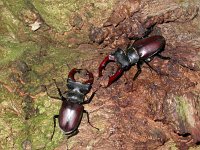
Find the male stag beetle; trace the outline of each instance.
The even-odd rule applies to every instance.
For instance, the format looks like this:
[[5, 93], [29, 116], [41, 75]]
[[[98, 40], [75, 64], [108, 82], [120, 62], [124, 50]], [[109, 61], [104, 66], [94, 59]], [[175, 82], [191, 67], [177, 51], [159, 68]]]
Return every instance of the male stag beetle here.
[[70, 71], [67, 81], [67, 86], [69, 90], [66, 93], [66, 99], [62, 94], [60, 89], [59, 89], [57, 84], [55, 80], [54, 81], [60, 97], [58, 97], [50, 96], [47, 91], [47, 93], [49, 97], [56, 99], [62, 100], [62, 105], [59, 112], [59, 115], [54, 115], [53, 119], [54, 123], [54, 127], [52, 136], [51, 137], [51, 141], [53, 137], [55, 132], [56, 122], [56, 118], [58, 119], [59, 125], [64, 134], [69, 136], [67, 137], [69, 138], [73, 136], [78, 133], [78, 128], [80, 123], [82, 119], [83, 113], [87, 114], [88, 123], [94, 128], [99, 129], [95, 127], [90, 123], [89, 119], [89, 115], [87, 111], [85, 110], [83, 105], [86, 104], [90, 103], [93, 98], [95, 94], [95, 92], [93, 92], [90, 98], [86, 100], [85, 99], [86, 94], [89, 93], [90, 90], [92, 86], [94, 78], [93, 79], [93, 74], [87, 70], [86, 71], [89, 78], [88, 80], [82, 83], [75, 80], [74, 77], [75, 74], [80, 72], [83, 69], [77, 69], [75, 68]]
[[133, 46], [128, 47], [126, 51], [126, 52], [123, 50], [119, 48], [117, 50], [106, 57], [105, 58], [101, 63], [99, 67], [99, 77], [103, 76], [102, 75], [102, 70], [105, 69], [106, 65], [110, 62], [115, 62], [119, 65], [118, 69], [115, 74], [109, 77], [109, 81], [107, 87], [113, 83], [115, 81], [122, 75], [124, 71], [128, 70], [132, 66], [136, 65], [137, 63], [137, 71], [134, 77], [133, 76], [133, 80], [135, 80], [141, 72], [141, 66], [145, 63], [153, 70], [157, 72], [157, 71], [150, 66], [148, 62], [149, 62], [156, 56], [162, 59], [170, 60], [170, 57], [166, 57], [161, 55], [160, 53], [164, 50], [165, 44], [165, 40], [163, 36], [156, 35], [154, 36], [149, 37], [139, 40], [138, 40], [131, 45]]

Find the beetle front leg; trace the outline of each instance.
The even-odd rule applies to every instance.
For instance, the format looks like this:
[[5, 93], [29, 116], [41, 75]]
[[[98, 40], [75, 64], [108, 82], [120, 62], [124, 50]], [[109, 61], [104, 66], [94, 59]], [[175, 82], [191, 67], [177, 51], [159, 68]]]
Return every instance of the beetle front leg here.
[[141, 71], [141, 67], [143, 63], [144, 62], [138, 62], [137, 65], [137, 71], [133, 78], [133, 80], [136, 80], [139, 75], [140, 74], [142, 70]]
[[89, 104], [93, 98], [96, 92], [97, 91], [93, 92], [91, 96], [89, 97], [91, 98], [89, 98], [85, 101], [81, 103], [81, 104], [85, 105], [83, 104]]
[[56, 80], [54, 78], [53, 80], [54, 82], [58, 91], [59, 95], [61, 98], [61, 100], [65, 100], [65, 98], [64, 98], [60, 89], [57, 84]]
[[52, 96], [49, 94], [46, 86], [43, 87], [45, 87], [45, 91], [46, 91], [48, 97], [55, 99], [62, 100], [62, 98], [61, 97], [53, 96]]
[[100, 129], [98, 128], [93, 126], [90, 122], [89, 117], [89, 113], [85, 110], [82, 112], [86, 113], [88, 122], [90, 125], [92, 127], [98, 130]]
[[51, 138], [52, 141], [55, 131], [56, 123], [56, 118], [60, 117], [58, 116], [60, 115], [54, 115], [53, 119], [54, 123], [54, 127], [53, 132]]

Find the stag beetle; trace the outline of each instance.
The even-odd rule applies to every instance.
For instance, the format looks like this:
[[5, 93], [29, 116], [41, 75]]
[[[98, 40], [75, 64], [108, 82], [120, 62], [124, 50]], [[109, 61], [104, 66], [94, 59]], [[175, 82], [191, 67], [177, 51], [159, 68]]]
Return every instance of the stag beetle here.
[[106, 57], [104, 59], [100, 64], [99, 67], [99, 77], [103, 76], [102, 75], [102, 70], [105, 69], [106, 65], [110, 62], [115, 62], [119, 65], [118, 69], [115, 74], [109, 77], [109, 81], [107, 85], [107, 87], [110, 85], [120, 77], [123, 73], [125, 71], [131, 68], [131, 66], [133, 66], [137, 64], [137, 71], [134, 77], [133, 76], [133, 80], [135, 80], [141, 72], [141, 66], [145, 63], [153, 70], [157, 72], [154, 68], [152, 68], [148, 62], [149, 62], [156, 56], [162, 59], [169, 60], [170, 58], [171, 57], [166, 57], [161, 55], [160, 53], [164, 50], [165, 44], [165, 38], [162, 36], [156, 35], [154, 36], [153, 36], [145, 38], [138, 40], [131, 45], [133, 46], [128, 47], [125, 51], [119, 48], [117, 50]]
[[57, 84], [55, 80], [54, 81], [60, 97], [58, 97], [50, 96], [47, 91], [48, 96], [52, 98], [62, 100], [62, 105], [59, 112], [59, 115], [54, 115], [53, 119], [54, 123], [54, 127], [52, 136], [51, 137], [51, 141], [53, 137], [55, 132], [56, 123], [56, 119], [58, 119], [59, 125], [61, 129], [64, 133], [66, 135], [68, 135], [68, 138], [72, 137], [78, 133], [78, 128], [82, 119], [83, 113], [87, 114], [88, 123], [94, 128], [99, 129], [95, 127], [90, 123], [89, 119], [89, 115], [87, 111], [85, 110], [83, 105], [86, 104], [90, 103], [94, 96], [96, 91], [92, 93], [91, 97], [85, 101], [85, 97], [87, 93], [89, 93], [90, 90], [92, 86], [94, 78], [92, 73], [87, 70], [86, 71], [89, 78], [88, 80], [82, 83], [75, 80], [74, 77], [75, 73], [79, 73], [83, 69], [79, 69], [73, 68], [69, 73], [67, 81], [67, 86], [69, 90], [66, 93], [66, 99], [62, 94], [60, 89], [59, 89]]

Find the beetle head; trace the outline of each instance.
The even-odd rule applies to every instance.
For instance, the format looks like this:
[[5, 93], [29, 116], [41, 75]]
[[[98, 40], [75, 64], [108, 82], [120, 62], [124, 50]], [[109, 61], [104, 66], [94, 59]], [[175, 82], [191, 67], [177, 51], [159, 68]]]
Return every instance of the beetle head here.
[[105, 57], [103, 61], [101, 63], [99, 67], [99, 77], [102, 76], [102, 70], [105, 69], [106, 65], [110, 62], [116, 62], [118, 65], [119, 66], [117, 70], [113, 75], [109, 76], [109, 81], [107, 87], [113, 83], [115, 81], [123, 74], [124, 70], [125, 70], [129, 69], [130, 65], [129, 60], [127, 56], [123, 50], [118, 48], [116, 51]]
[[68, 76], [67, 82], [67, 86], [69, 90], [71, 90], [76, 91], [85, 95], [86, 94], [90, 91], [91, 88], [94, 80], [93, 74], [87, 70], [85, 71], [87, 72], [86, 75], [88, 75], [89, 79], [86, 81], [82, 83], [78, 81], [75, 80], [74, 75], [77, 73], [81, 73], [79, 72], [83, 69], [77, 69], [75, 68], [71, 70]]

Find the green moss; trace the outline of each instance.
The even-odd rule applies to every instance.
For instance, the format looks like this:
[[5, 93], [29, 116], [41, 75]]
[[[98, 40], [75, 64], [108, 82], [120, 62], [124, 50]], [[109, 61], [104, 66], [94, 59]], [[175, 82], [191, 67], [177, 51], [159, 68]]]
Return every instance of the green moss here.
[[[59, 31], [68, 31], [72, 28], [69, 23], [69, 20], [73, 14], [73, 13], [78, 12], [82, 13], [85, 16], [91, 16], [88, 18], [94, 17], [93, 19], [97, 21], [98, 20], [104, 18], [109, 15], [110, 10], [114, 3], [114, 0], [111, 0], [105, 3], [105, 2], [98, 1], [92, 0], [70, 0], [66, 1], [58, 0], [56, 1], [48, 0], [44, 2], [35, 0], [33, 0], [33, 4], [38, 11], [44, 19], [48, 25], [52, 26], [53, 27]], [[90, 6], [93, 5], [93, 7]], [[107, 10], [106, 12], [104, 11]]]
[[[20, 23], [18, 19], [13, 16], [12, 12], [6, 7], [4, 5], [0, 5], [0, 12], [1, 10], [0, 17], [0, 35], [2, 36], [6, 36], [3, 38], [7, 37], [8, 40], [13, 41], [17, 41], [16, 34], [16, 33], [18, 30], [19, 23]], [[2, 38], [2, 37], [0, 38], [1, 40]]]
[[22, 110], [20, 106], [21, 100], [21, 98], [17, 96], [13, 93], [14, 94], [11, 94], [6, 91], [5, 90], [3, 94], [3, 88], [0, 92], [3, 96], [3, 100], [1, 101], [0, 110], [1, 117], [0, 118], [0, 126], [1, 130], [0, 139], [0, 144], [3, 150], [4, 149], [20, 149], [21, 141], [23, 141], [26, 136], [24, 122], [23, 117], [24, 115]]
[[55, 137], [53, 141], [51, 143], [50, 139], [53, 129], [53, 118], [52, 120], [53, 115], [58, 113], [60, 105], [59, 101], [55, 103], [50, 99], [49, 100], [46, 96], [35, 99], [35, 109], [38, 109], [38, 113], [36, 116], [32, 117], [28, 120], [24, 120], [24, 114], [22, 110], [21, 102], [21, 98], [17, 96], [13, 93], [13, 94], [8, 93], [7, 91], [3, 91], [3, 88], [0, 92], [1, 94], [5, 93], [6, 97], [2, 100], [0, 108], [1, 112], [0, 125], [1, 132], [0, 137], [0, 144], [2, 149], [22, 149], [22, 143], [27, 140], [31, 141], [31, 145], [33, 149], [54, 149], [59, 143], [62, 139], [64, 134], [60, 133], [60, 131], [58, 127], [56, 130]]
[[2, 65], [8, 62], [13, 61], [17, 59], [19, 59], [19, 58], [23, 53], [24, 52], [28, 50], [37, 48], [37, 45], [31, 42], [21, 43], [16, 42], [15, 44], [15, 42], [11, 42], [0, 37], [0, 44], [1, 42], [0, 53], [1, 57], [0, 64]]
[[61, 133], [60, 132], [59, 128], [56, 128], [56, 130], [53, 141], [50, 140], [51, 134], [52, 136], [53, 126], [53, 116], [58, 113], [60, 105], [60, 101], [55, 101], [55, 103], [51, 100], [53, 99], [47, 99], [46, 95], [45, 97], [42, 97], [38, 98], [34, 106], [38, 108], [38, 115], [32, 118], [28, 121], [29, 127], [30, 127], [29, 132], [30, 133], [29, 138], [30, 138], [32, 142], [32, 146], [36, 149], [42, 148], [42, 147], [46, 149], [52, 149], [56, 147], [59, 143], [62, 138], [63, 138], [63, 134]]
[[182, 120], [186, 121], [186, 117], [187, 105], [186, 101], [181, 97], [176, 97], [177, 107], [177, 111], [179, 115], [182, 119]]
[[5, 120], [1, 119], [1, 125], [3, 125], [3, 131], [1, 137], [1, 145], [2, 149], [21, 149], [21, 145], [22, 141], [27, 138], [27, 135], [24, 124], [19, 118], [11, 118], [9, 122], [5, 122]]
[[2, 0], [4, 5], [11, 11], [13, 15], [17, 18], [20, 12], [25, 6], [25, 1], [27, 0], [18, 0], [12, 1], [14, 0]]
[[195, 120], [193, 116], [194, 115], [194, 111], [192, 106], [190, 105], [192, 104], [189, 104], [187, 99], [184, 97], [176, 97], [176, 101], [177, 105], [176, 109], [178, 114], [183, 122], [186, 123], [190, 124], [193, 128], [195, 124]]
[[[70, 15], [73, 10], [77, 9], [77, 5], [76, 3], [72, 3], [69, 1], [65, 1], [65, 2], [60, 0], [58, 1], [45, 1], [45, 3], [44, 3], [41, 1], [34, 0], [33, 3], [36, 8], [45, 20], [47, 24], [48, 24], [57, 29], [61, 31], [68, 30], [70, 29], [69, 23], [67, 22], [69, 19]], [[80, 2], [82, 2], [81, 0]]]

